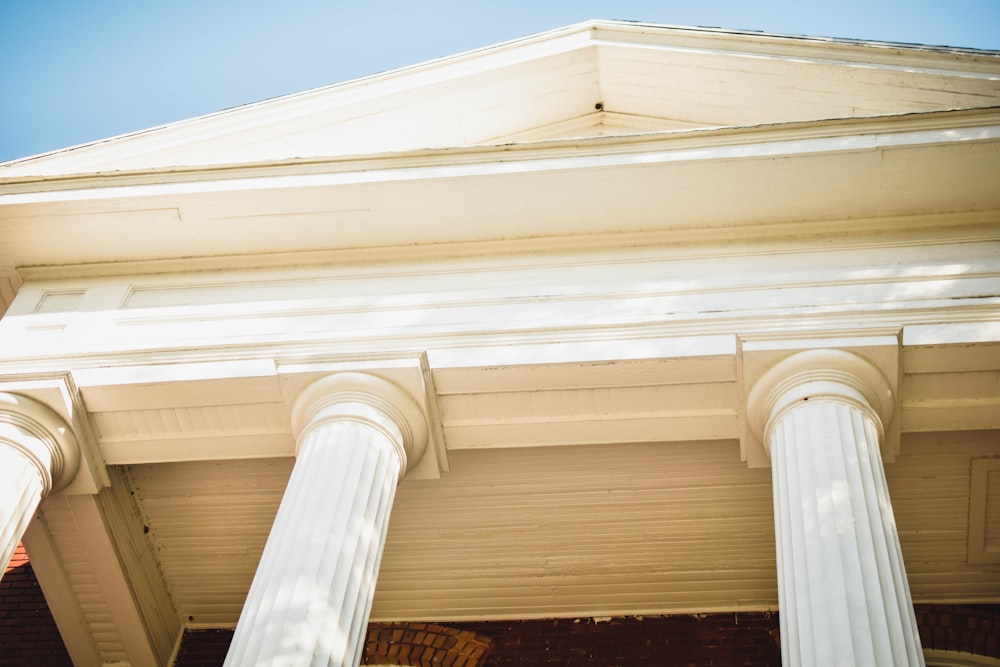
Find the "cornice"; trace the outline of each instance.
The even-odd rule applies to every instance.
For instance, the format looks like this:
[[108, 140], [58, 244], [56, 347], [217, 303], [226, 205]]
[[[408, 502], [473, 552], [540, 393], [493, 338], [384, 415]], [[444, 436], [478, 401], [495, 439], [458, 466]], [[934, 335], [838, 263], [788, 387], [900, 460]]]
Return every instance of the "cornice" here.
[[[822, 36], [800, 35], [736, 29], [671, 25], [636, 22], [598, 20], [582, 23], [581, 27], [592, 27], [597, 34], [594, 39], [600, 41], [614, 38], [618, 41], [630, 40], [642, 45], [657, 44], [679, 48], [705, 48], [712, 46], [721, 51], [832, 62], [876, 64], [885, 66], [918, 67], [950, 59], [961, 59], [963, 66], [973, 68], [978, 64], [984, 71], [995, 72], [1000, 65], [1000, 51], [995, 50]], [[663, 33], [670, 33], [669, 40], [658, 36]]]
[[[467, 170], [476, 175], [544, 169], [587, 168], [614, 166], [627, 157], [646, 156], [645, 161], [656, 161], [728, 159], [810, 152], [841, 152], [874, 148], [881, 144], [897, 145], [978, 141], [1000, 138], [1000, 106], [984, 108], [789, 122], [747, 126], [699, 128], [625, 135], [538, 141], [512, 144], [416, 150], [397, 153], [317, 159], [309, 158], [188, 168], [179, 167], [41, 176], [3, 177], [0, 171], [0, 206], [61, 199], [54, 194], [88, 190], [87, 200], [97, 197], [95, 190], [109, 189], [106, 196], [117, 199], [134, 193], [130, 188], [167, 187], [199, 183], [225, 189], [223, 182], [252, 179], [255, 188], [269, 184], [269, 179], [363, 174], [365, 180], [379, 182], [378, 172], [391, 172], [393, 179], [404, 178], [404, 172], [419, 170], [421, 178], [460, 176]], [[148, 190], [137, 190], [134, 195], [154, 194]], [[856, 143], [843, 143], [846, 137], [855, 137]], [[739, 147], [739, 153], [730, 153], [726, 149]]]
[[765, 256], [786, 252], [826, 253], [833, 249], [885, 249], [947, 244], [961, 244], [1000, 241], [1000, 209], [905, 216], [827, 220], [727, 226], [725, 243], [718, 243], [718, 228], [685, 228], [654, 231], [583, 234], [483, 241], [474, 241], [258, 254], [235, 255], [46, 266], [22, 266], [16, 273], [19, 281], [53, 281], [121, 276], [148, 277], [171, 273], [208, 274], [227, 271], [295, 269], [300, 272], [314, 266], [318, 276], [332, 266], [349, 267], [353, 273], [369, 274], [371, 264], [387, 265], [386, 274], [424, 270], [430, 264], [462, 262], [457, 271], [502, 260], [505, 267], [591, 265], [616, 261], [616, 253], [631, 253], [630, 262], [644, 261], [636, 252], [659, 261], [666, 256], [681, 259]]
[[[827, 136], [803, 139], [800, 131], [747, 132], [744, 144], [729, 137], [681, 137], [682, 133], [635, 144], [627, 140], [617, 148], [589, 146], [588, 140], [557, 147], [526, 148], [397, 156], [383, 159], [241, 168], [211, 172], [111, 176], [99, 182], [73, 181], [8, 184], [8, 194], [0, 195], [0, 235], [5, 237], [0, 260], [16, 267], [98, 263], [276, 252], [344, 251], [375, 257], [380, 252], [405, 256], [405, 249], [439, 245], [500, 250], [513, 238], [530, 245], [572, 236], [586, 249], [588, 235], [607, 238], [663, 232], [659, 238], [670, 244], [672, 233], [691, 242], [730, 241], [730, 228], [750, 239], [752, 226], [769, 235], [831, 234], [834, 222], [865, 232], [854, 220], [889, 222], [888, 231], [901, 231], [892, 221], [916, 220], [926, 214], [967, 216], [997, 209], [998, 196], [987, 175], [996, 167], [996, 146], [1000, 141], [1000, 109], [993, 109], [966, 129], [902, 120], [896, 131], [881, 131], [877, 125], [833, 131]], [[120, 239], [116, 244], [101, 243], [94, 228]], [[525, 196], [509, 197], [513, 188]]]
[[[785, 335], [803, 331], [851, 329], [859, 325], [858, 311], [805, 314], [791, 310], [781, 313], [750, 315], [714, 315], [670, 321], [607, 324], [523, 327], [515, 329], [490, 327], [464, 331], [445, 328], [435, 331], [388, 333], [383, 332], [353, 333], [348, 337], [334, 332], [290, 333], [286, 336], [236, 336], [231, 332], [183, 344], [170, 340], [117, 350], [86, 351], [78, 350], [39, 354], [24, 353], [0, 361], [0, 375], [9, 376], [32, 372], [63, 373], [73, 369], [98, 369], [105, 366], [190, 363], [247, 359], [295, 358], [301, 355], [335, 355], [339, 358], [392, 357], [426, 349], [433, 360], [446, 359], [449, 366], [488, 366], [501, 347], [506, 358], [522, 363], [540, 363], [558, 353], [561, 361], [608, 360], [658, 355], [660, 350], [689, 349], [694, 351], [732, 349], [735, 332]], [[907, 345], [975, 344], [995, 340], [1000, 312], [1000, 298], [989, 298], [945, 309], [930, 307], [865, 312], [863, 322], [869, 327], [903, 327]], [[176, 317], [144, 321], [149, 327], [184, 323]], [[249, 318], [245, 313], [218, 320], [238, 326]], [[195, 326], [205, 318], [193, 316], [187, 322]], [[267, 318], [288, 317], [290, 313], [274, 313]]]
[[[357, 336], [347, 340], [327, 334], [306, 334], [262, 341], [219, 338], [189, 345], [149, 345], [134, 349], [21, 356], [0, 361], [0, 376], [14, 376], [29, 372], [57, 373], [106, 367], [157, 364], [181, 364], [322, 354], [347, 359], [393, 357], [426, 349], [432, 361], [446, 360], [446, 366], [488, 366], [500, 349], [505, 350], [505, 357], [520, 364], [541, 363], [557, 354], [559, 362], [608, 361], [658, 355], [676, 349], [690, 349], [695, 355], [707, 350], [724, 351], [733, 349], [736, 331], [771, 334], [829, 329], [837, 331], [858, 326], [857, 314], [804, 315], [789, 313], [767, 317], [734, 317], [667, 323], [580, 327], [541, 327], [514, 331], [438, 332], [426, 334], [373, 335]], [[995, 299], [985, 306], [948, 314], [932, 308], [889, 312], [881, 316], [865, 315], [866, 327], [904, 327], [906, 344], [922, 346], [987, 343], [995, 339], [1000, 311], [1000, 300]], [[789, 318], [794, 316], [795, 326], [789, 329]], [[233, 323], [246, 318], [233, 317]]]

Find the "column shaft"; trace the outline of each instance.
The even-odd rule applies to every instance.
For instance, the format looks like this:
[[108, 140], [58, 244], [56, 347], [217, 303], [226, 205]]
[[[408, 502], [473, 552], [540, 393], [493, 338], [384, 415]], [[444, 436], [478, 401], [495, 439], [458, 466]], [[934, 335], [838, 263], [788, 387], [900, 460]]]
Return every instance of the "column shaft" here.
[[226, 666], [267, 665], [287, 667], [358, 665], [396, 484], [401, 473], [401, 462], [393, 443], [384, 433], [359, 422], [331, 422], [318, 427], [306, 435], [263, 554], [226, 661]]
[[44, 481], [36, 464], [21, 451], [0, 445], [0, 568], [5, 569], [42, 499], [44, 491]]
[[74, 434], [65, 421], [47, 406], [33, 399], [18, 394], [0, 393], [0, 563], [4, 570], [42, 500], [50, 493], [63, 487], [75, 476], [79, 465], [79, 448]]
[[769, 429], [775, 512], [783, 665], [923, 665], [923, 658], [879, 448], [880, 426], [871, 412], [848, 402], [822, 399], [800, 401], [777, 415]]

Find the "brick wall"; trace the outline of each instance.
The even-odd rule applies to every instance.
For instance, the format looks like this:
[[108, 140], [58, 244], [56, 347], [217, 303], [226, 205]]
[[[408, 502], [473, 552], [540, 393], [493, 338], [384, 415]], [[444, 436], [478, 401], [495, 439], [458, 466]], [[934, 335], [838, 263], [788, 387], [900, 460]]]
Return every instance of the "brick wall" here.
[[[741, 613], [632, 617], [605, 619], [569, 619], [450, 623], [445, 625], [372, 623], [369, 630], [363, 664], [446, 665], [450, 667], [495, 667], [532, 666], [597, 667], [659, 665], [724, 667], [728, 666], [761, 667], [781, 665], [777, 613]], [[1000, 605], [916, 605], [916, 613], [924, 648], [966, 652], [1000, 658]], [[188, 631], [182, 645], [196, 647], [202, 661], [177, 662], [176, 667], [221, 667], [233, 631]], [[472, 655], [471, 645], [485, 647], [477, 664], [461, 657], [462, 650], [437, 653], [414, 653], [414, 646], [435, 644], [441, 647], [465, 647], [464, 655]], [[452, 645], [441, 637], [455, 637]], [[204, 659], [211, 653], [215, 661]]]
[[472, 631], [426, 623], [371, 623], [368, 628], [362, 664], [405, 665], [412, 667], [478, 667], [489, 649], [491, 640]]
[[510, 667], [522, 665], [628, 667], [639, 665], [716, 666], [750, 665], [763, 667], [781, 665], [776, 615], [765, 613], [725, 613], [642, 617], [625, 617], [595, 620], [590, 618], [454, 624], [491, 638], [490, 650], [481, 665], [485, 667]]
[[[715, 614], [617, 618], [598, 621], [590, 619], [529, 620], [504, 622], [451, 623], [446, 626], [420, 623], [371, 624], [362, 664], [394, 664], [419, 666], [466, 667], [551, 666], [574, 667], [633, 667], [639, 665], [755, 666], [767, 667], [780, 665], [776, 615], [762, 613], [736, 614]], [[232, 633], [213, 631], [188, 631], [182, 646], [192, 645], [200, 656], [215, 655], [215, 661], [176, 662], [176, 667], [220, 667]]]
[[972, 653], [1000, 659], [1000, 605], [916, 605], [915, 609], [923, 648]]
[[[569, 619], [447, 623], [371, 623], [366, 641], [363, 664], [438, 665], [445, 667], [512, 667], [516, 665], [600, 667], [647, 665], [760, 666], [780, 665], [780, 655], [777, 614], [755, 612], [595, 619]], [[23, 548], [18, 548], [0, 584], [0, 667], [73, 667]], [[1000, 659], [1000, 605], [916, 605], [916, 614], [923, 646], [930, 649], [968, 652]], [[175, 667], [221, 667], [232, 636], [232, 629], [186, 630], [176, 661]]]
[[0, 667], [72, 667], [72, 663], [45, 600], [27, 556], [22, 545], [18, 545], [0, 583]]
[[174, 663], [175, 667], [222, 667], [228, 648], [233, 636], [233, 630], [215, 629], [186, 631]]
[[[515, 666], [606, 667], [633, 667], [641, 665], [664, 665], [720, 667], [735, 666], [770, 667], [780, 665], [780, 649], [777, 642], [777, 615], [764, 613], [712, 614], [615, 618], [597, 621], [590, 619], [569, 619], [450, 623], [446, 625], [418, 623], [374, 623], [370, 625], [362, 664], [411, 665], [415, 667], [511, 667]], [[176, 667], [220, 667], [233, 632], [205, 631], [188, 631], [181, 646], [193, 645], [200, 656], [215, 655], [215, 661], [177, 662]]]
[[[371, 623], [368, 630], [362, 664], [458, 667], [476, 667], [489, 646], [489, 639], [466, 630], [426, 623]], [[233, 635], [233, 630], [188, 630], [185, 634], [175, 662], [175, 667], [221, 667]]]

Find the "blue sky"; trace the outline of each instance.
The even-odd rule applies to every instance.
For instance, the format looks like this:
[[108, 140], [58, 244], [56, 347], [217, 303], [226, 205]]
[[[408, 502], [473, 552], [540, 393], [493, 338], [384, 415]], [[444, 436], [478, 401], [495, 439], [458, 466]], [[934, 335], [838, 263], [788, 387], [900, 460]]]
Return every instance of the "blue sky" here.
[[53, 150], [395, 68], [555, 28], [591, 18], [617, 19], [989, 49], [1000, 49], [1000, 0], [844, 0], [820, 2], [777, 0], [618, 0], [614, 1], [428, 0], [421, 2], [361, 0], [0, 0], [0, 161]]

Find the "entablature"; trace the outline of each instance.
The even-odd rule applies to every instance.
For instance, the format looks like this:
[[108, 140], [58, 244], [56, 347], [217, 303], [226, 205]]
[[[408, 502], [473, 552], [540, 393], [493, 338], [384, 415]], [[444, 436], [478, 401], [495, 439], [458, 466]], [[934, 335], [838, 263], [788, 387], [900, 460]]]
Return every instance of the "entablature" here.
[[[405, 262], [362, 262], [70, 277], [31, 272], [0, 326], [0, 379], [40, 373], [63, 374], [78, 386], [104, 460], [110, 464], [293, 455], [284, 386], [293, 376], [309, 377], [320, 369], [384, 370], [406, 367], [440, 425], [439, 467], [446, 470], [445, 450], [583, 444], [746, 439], [743, 370], [773, 362], [795, 339], [850, 340], [865, 353], [866, 341], [892, 339], [891, 361], [876, 361], [898, 386], [897, 432], [996, 428], [999, 411], [1000, 321], [1000, 243], [995, 226], [983, 224], [926, 231], [916, 236], [872, 234], [822, 239], [666, 245], [556, 253], [424, 259]], [[756, 348], [747, 367], [747, 341]]]

